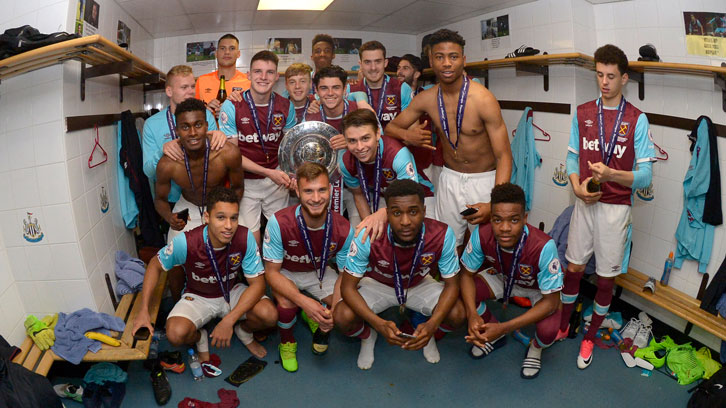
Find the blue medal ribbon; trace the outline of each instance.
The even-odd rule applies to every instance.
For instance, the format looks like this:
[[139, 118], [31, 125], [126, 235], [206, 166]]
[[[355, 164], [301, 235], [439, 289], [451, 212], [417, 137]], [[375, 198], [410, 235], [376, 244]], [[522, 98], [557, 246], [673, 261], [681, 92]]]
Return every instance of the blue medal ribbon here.
[[[258, 137], [261, 148], [266, 157], [267, 162], [271, 161], [264, 142], [256, 106], [249, 90], [248, 90], [243, 93], [244, 99], [249, 107]], [[272, 121], [274, 102], [275, 93], [271, 91], [268, 107], [268, 111], [265, 136], [269, 133], [270, 125]]]
[[[337, 212], [342, 214], [342, 192], [343, 187], [341, 177], [332, 184], [331, 206], [333, 211]], [[343, 110], [342, 117], [344, 117], [348, 114], [349, 110], [349, 106], [348, 101], [344, 100], [344, 106]], [[321, 117], [324, 123], [328, 123], [327, 118], [325, 114], [323, 106], [321, 104]]]
[[332, 233], [332, 211], [328, 210], [324, 227], [324, 236], [320, 267], [317, 265], [306, 223], [302, 214], [302, 208], [300, 208], [299, 212], [296, 216], [298, 227], [300, 231], [309, 257], [317, 273], [318, 279], [320, 283], [320, 287], [322, 290], [322, 282], [324, 277], [330, 250], [330, 244]]
[[176, 134], [175, 125], [174, 119], [171, 110], [171, 105], [167, 110], [166, 117], [168, 125], [170, 131], [171, 139], [174, 140], [178, 138], [178, 135]]
[[311, 99], [307, 98], [303, 109], [303, 113], [301, 122], [303, 122], [307, 121], [306, 118], [307, 111], [310, 104], [310, 100]]
[[440, 84], [439, 86], [437, 99], [440, 118], [442, 130], [446, 138], [455, 154], [457, 150], [460, 137], [464, 113], [470, 80], [467, 76], [463, 76], [463, 80], [458, 99], [456, 118], [456, 142], [452, 144], [450, 130], [442, 92]]
[[502, 261], [501, 248], [497, 241], [496, 245], [496, 249], [498, 260], [501, 270], [500, 272], [505, 276], [504, 295], [504, 304], [507, 305], [513, 289], [515, 279], [518, 275], [520, 260], [528, 235], [527, 231], [523, 230], [522, 235], [518, 241], [512, 254], [512, 261], [509, 273], [505, 275], [504, 266]]
[[[386, 91], [389, 79], [387, 75], [384, 75], [384, 79], [382, 87], [380, 89], [379, 101], [378, 105], [375, 109], [379, 122], [382, 121], [382, 111], [384, 103]], [[366, 79], [363, 80], [366, 91], [369, 104], [374, 108], [373, 98], [371, 89], [367, 83]]]
[[[204, 210], [206, 203], [206, 195], [207, 185], [208, 171], [209, 157], [210, 151], [209, 140], [205, 138], [205, 152], [203, 170], [202, 197], [202, 205], [197, 207], [200, 214], [200, 220], [203, 220], [203, 216]], [[181, 148], [184, 154], [184, 160], [185, 166], [192, 191], [195, 192], [195, 188], [190, 166], [188, 155], [186, 151], [183, 146]]]
[[624, 96], [621, 96], [621, 100], [619, 105], [616, 120], [612, 132], [609, 145], [605, 144], [604, 134], [605, 136], [604, 124], [603, 103], [601, 98], [597, 104], [598, 108], [599, 136], [600, 151], [603, 163], [607, 166], [611, 160], [618, 140], [617, 135], [625, 112], [626, 102]]
[[403, 312], [407, 299], [407, 292], [409, 288], [418, 264], [421, 253], [423, 249], [424, 243], [423, 234], [424, 236], [423, 226], [417, 237], [417, 241], [413, 257], [410, 271], [408, 276], [408, 280], [405, 290], [402, 281], [402, 277], [397, 259], [395, 248], [395, 243], [392, 232], [389, 225], [388, 233], [388, 237], [392, 247], [394, 275], [394, 288], [397, 300], [400, 306], [400, 311]]
[[372, 202], [371, 199], [365, 174], [360, 160], [356, 159], [356, 163], [358, 175], [358, 178], [361, 188], [370, 207], [371, 213], [377, 212], [379, 206], [381, 183], [381, 177], [382, 167], [381, 169], [382, 154], [381, 149], [377, 147], [374, 169], [374, 187], [373, 198]]
[[206, 252], [213, 270], [215, 274], [217, 279], [224, 298], [229, 305], [230, 301], [229, 278], [229, 270], [228, 266], [229, 260], [227, 254], [229, 250], [230, 245], [228, 244], [225, 249], [225, 257], [226, 261], [225, 266], [225, 284], [222, 283], [222, 278], [217, 261], [214, 255], [214, 251], [212, 245], [211, 240], [209, 236], [209, 231], [207, 231], [207, 238], [205, 241], [205, 246]]

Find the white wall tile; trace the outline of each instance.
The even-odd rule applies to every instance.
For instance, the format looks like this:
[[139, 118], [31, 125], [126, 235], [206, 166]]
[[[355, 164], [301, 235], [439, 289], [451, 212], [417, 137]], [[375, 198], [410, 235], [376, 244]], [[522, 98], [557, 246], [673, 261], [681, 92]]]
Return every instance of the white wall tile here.
[[35, 170], [36, 169], [30, 168], [21, 169], [12, 171], [11, 176], [12, 192], [14, 200], [15, 208], [30, 207], [37, 206], [41, 204], [37, 178]]
[[67, 307], [64, 297], [61, 292], [65, 289], [60, 287], [61, 281], [39, 281], [33, 282], [37, 295], [38, 299], [23, 299], [26, 309], [30, 313], [47, 314], [60, 312], [69, 313], [75, 311]]
[[90, 275], [95, 268], [98, 263], [98, 259], [92, 234], [88, 232], [80, 241], [80, 246], [82, 257], [86, 273], [90, 276]]
[[65, 163], [60, 162], [53, 164], [36, 167], [41, 203], [43, 205], [48, 205], [66, 203], [70, 202], [70, 193], [69, 189]]
[[35, 158], [33, 140], [30, 130], [31, 129], [25, 128], [24, 129], [12, 130], [8, 131], [4, 138], [5, 145], [7, 149], [9, 162], [9, 168], [13, 170], [32, 167], [35, 165]]
[[0, 297], [0, 307], [2, 307], [3, 315], [3, 319], [16, 324], [25, 317], [25, 309], [18, 292], [16, 284], [12, 284]]
[[71, 198], [74, 200], [82, 196], [85, 191], [83, 179], [83, 173], [82, 166], [85, 164], [81, 157], [76, 157], [69, 160], [67, 166], [69, 189], [71, 194]]
[[56, 273], [56, 279], [83, 279], [87, 278], [82, 261], [81, 252], [77, 243], [70, 243], [66, 244], [58, 244], [50, 245], [53, 263], [53, 268]]
[[57, 279], [50, 247], [49, 245], [37, 245], [25, 247], [25, 250], [31, 275], [32, 281], [45, 281]]
[[2, 192], [0, 195], [0, 211], [4, 211], [14, 209], [14, 203], [12, 191], [11, 172], [8, 171], [0, 173], [0, 192]]
[[35, 165], [43, 165], [62, 161], [64, 158], [63, 133], [60, 121], [53, 121], [32, 127], [32, 135], [34, 144], [35, 160]]
[[48, 240], [47, 242], [51, 244], [73, 242], [77, 239], [73, 216], [70, 203], [57, 205], [45, 206], [43, 208], [46, 220], [45, 223], [45, 231], [47, 232]]
[[22, 237], [23, 232], [22, 229], [22, 222], [19, 223], [16, 215], [16, 211], [12, 210], [0, 212], [0, 231], [2, 234], [6, 247], [9, 248], [23, 246], [25, 242]]
[[57, 282], [59, 291], [61, 291], [67, 310], [71, 312], [84, 308], [88, 308], [92, 310], [98, 310], [90, 290], [90, 287], [87, 280], [73, 280], [69, 281], [61, 281]]
[[20, 247], [7, 248], [8, 259], [9, 259], [11, 270], [15, 281], [30, 281], [32, 277], [30, 269], [25, 251], [25, 247], [19, 246]]
[[85, 197], [81, 197], [73, 201], [73, 210], [74, 216], [78, 237], [83, 237], [89, 232], [91, 225], [90, 219], [88, 213], [87, 205]]
[[33, 95], [32, 102], [33, 111], [41, 114], [31, 116], [35, 125], [48, 122], [61, 120], [63, 115], [61, 102], [63, 91], [61, 79], [51, 82], [34, 86], [29, 89], [29, 93]]
[[4, 293], [14, 282], [13, 276], [11, 272], [11, 265], [9, 261], [9, 257], [7, 251], [4, 247], [0, 247], [0, 293]]

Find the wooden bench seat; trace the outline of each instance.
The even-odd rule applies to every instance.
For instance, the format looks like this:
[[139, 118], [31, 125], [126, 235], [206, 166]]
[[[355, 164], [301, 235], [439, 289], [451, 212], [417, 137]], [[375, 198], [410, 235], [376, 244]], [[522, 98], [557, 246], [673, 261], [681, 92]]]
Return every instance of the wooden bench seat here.
[[[141, 292], [124, 295], [116, 308], [115, 315], [126, 322], [125, 330], [121, 333], [112, 331], [110, 335], [120, 341], [121, 345], [116, 347], [104, 344], [97, 353], [87, 352], [82, 360], [86, 362], [143, 360], [147, 358], [151, 341], [151, 336], [146, 340], [135, 340], [132, 334], [133, 322], [141, 308]], [[28, 336], [20, 347], [21, 351], [12, 361], [21, 364], [26, 368], [44, 376], [46, 376], [55, 361], [64, 360], [51, 350], [41, 351]], [[166, 287], [167, 273], [163, 270], [152, 296], [149, 313], [153, 323], [156, 319], [163, 294]]]
[[659, 306], [716, 336], [723, 340], [726, 340], [726, 319], [712, 314], [700, 308], [700, 300], [694, 298], [676, 289], [669, 286], [664, 286], [657, 282], [655, 293], [651, 293], [649, 290], [643, 291], [643, 287], [649, 278], [648, 276], [634, 269], [629, 268], [628, 273], [619, 275], [615, 280], [615, 283], [624, 289], [629, 291]]

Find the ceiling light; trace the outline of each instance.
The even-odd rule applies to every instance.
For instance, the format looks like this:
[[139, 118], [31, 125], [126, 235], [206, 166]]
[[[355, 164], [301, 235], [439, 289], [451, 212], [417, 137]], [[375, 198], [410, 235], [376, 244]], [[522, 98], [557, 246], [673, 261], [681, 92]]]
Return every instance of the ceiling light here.
[[257, 10], [302, 10], [321, 11], [326, 9], [331, 4], [333, 0], [260, 0], [258, 4]]

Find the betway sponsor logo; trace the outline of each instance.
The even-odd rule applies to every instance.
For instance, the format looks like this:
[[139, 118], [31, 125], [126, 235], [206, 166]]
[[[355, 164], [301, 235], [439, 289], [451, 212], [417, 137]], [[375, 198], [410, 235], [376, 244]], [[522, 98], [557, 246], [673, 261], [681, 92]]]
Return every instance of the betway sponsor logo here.
[[[582, 141], [583, 150], [600, 151], [599, 146], [599, 140], [593, 140], [589, 141], [583, 136]], [[626, 145], [616, 145], [615, 148], [614, 154], [619, 160], [623, 156], [626, 150]]]
[[[393, 279], [395, 275], [382, 272], [378, 265], [373, 266], [373, 271], [386, 278]], [[423, 277], [427, 275], [430, 271], [431, 269], [432, 268], [428, 267], [423, 266], [425, 267], [419, 267], [418, 271], [414, 274], [414, 276], [419, 275]], [[402, 274], [402, 280], [407, 281], [409, 276], [408, 274]]]
[[397, 112], [394, 112], [390, 113], [383, 113], [381, 116], [381, 121], [385, 122], [392, 121], [397, 116]]
[[[303, 264], [311, 263], [310, 260], [310, 256], [306, 255], [301, 256], [293, 255], [292, 256], [287, 253], [284, 254], [284, 259], [289, 260], [293, 262], [300, 263], [305, 263]], [[315, 258], [315, 262], [318, 263], [322, 260], [320, 256], [316, 256]]]
[[[238, 138], [240, 142], [253, 143], [259, 143], [258, 133], [256, 133], [249, 135], [245, 135], [241, 133], [238, 133]], [[263, 136], [263, 142], [276, 142], [281, 139], [282, 132], [274, 132], [264, 135]]]
[[[218, 279], [214, 276], [206, 277], [202, 278], [192, 271], [192, 279], [199, 282], [204, 283], [209, 283], [216, 284]], [[233, 272], [228, 275], [229, 279], [233, 279], [237, 276], [237, 272]], [[222, 279], [223, 282], [227, 282], [226, 281], [227, 276], [223, 276]]]

